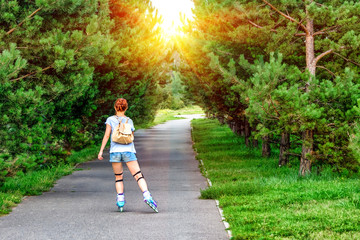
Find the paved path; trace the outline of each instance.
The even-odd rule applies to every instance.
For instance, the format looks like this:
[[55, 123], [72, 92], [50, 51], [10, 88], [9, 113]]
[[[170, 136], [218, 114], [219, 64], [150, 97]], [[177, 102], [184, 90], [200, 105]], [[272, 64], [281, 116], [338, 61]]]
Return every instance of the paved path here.
[[118, 212], [115, 203], [114, 177], [107, 155], [103, 161], [92, 161], [81, 165], [85, 170], [76, 172], [59, 180], [51, 191], [35, 197], [28, 197], [8, 215], [0, 218], [0, 239], [34, 239], [38, 240], [59, 239], [69, 239], [73, 240], [82, 239], [122, 239], [127, 240], [144, 239], [194, 239], [228, 239], [226, 232], [214, 200], [198, 200], [200, 190], [207, 187], [206, 179], [200, 174], [192, 147], [190, 127], [190, 119], [182, 119], [168, 122], [146, 130], [137, 130], [135, 144], [140, 165], [148, 183], [150, 191], [158, 203], [159, 213], [154, 213], [142, 200], [142, 194], [126, 167], [124, 173], [126, 205], [123, 213]]

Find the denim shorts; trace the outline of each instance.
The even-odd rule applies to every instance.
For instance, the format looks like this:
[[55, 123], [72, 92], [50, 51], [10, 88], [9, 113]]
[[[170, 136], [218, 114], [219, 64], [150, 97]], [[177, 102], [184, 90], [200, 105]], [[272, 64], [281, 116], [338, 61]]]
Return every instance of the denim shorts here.
[[135, 153], [131, 152], [112, 152], [114, 153], [110, 153], [110, 162], [116, 162], [114, 163], [125, 162], [136, 161], [137, 159]]

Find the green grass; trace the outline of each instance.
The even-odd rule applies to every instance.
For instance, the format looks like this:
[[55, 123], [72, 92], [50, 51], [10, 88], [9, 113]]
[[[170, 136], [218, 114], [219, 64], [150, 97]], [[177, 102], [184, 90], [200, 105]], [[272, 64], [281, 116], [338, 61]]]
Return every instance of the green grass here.
[[359, 175], [346, 178], [328, 169], [323, 170], [320, 175], [314, 174], [304, 178], [298, 176], [298, 162], [294, 160], [291, 164], [291, 168], [286, 167], [278, 168], [278, 157], [265, 158], [261, 157], [261, 146], [256, 149], [249, 149], [245, 147], [243, 138], [234, 135], [228, 127], [220, 125], [217, 121], [205, 119], [200, 119], [192, 121], [194, 146], [198, 153], [197, 158], [203, 160], [207, 172], [207, 176], [212, 182], [213, 186], [201, 191], [201, 198], [218, 199], [223, 210], [226, 219], [229, 223], [234, 239], [360, 239], [360, 186]]
[[183, 119], [180, 117], [175, 117], [176, 115], [180, 115], [199, 114], [204, 114], [203, 110], [198, 106], [192, 106], [183, 108], [177, 110], [165, 109], [158, 110], [158, 111], [153, 122], [151, 123], [146, 124], [138, 126], [137, 127], [136, 125], [137, 129], [147, 128], [163, 123], [167, 121], [172, 120]]
[[97, 155], [99, 150], [99, 146], [94, 146], [82, 150], [78, 152], [74, 152], [67, 160], [67, 162], [56, 166], [50, 166], [44, 169], [36, 171], [29, 172], [25, 174], [7, 178], [3, 184], [0, 189], [0, 216], [11, 212], [12, 208], [16, 206], [25, 196], [34, 195], [39, 195], [43, 192], [48, 191], [52, 188], [57, 180], [62, 177], [70, 174], [75, 170], [75, 166], [80, 163], [95, 159]]

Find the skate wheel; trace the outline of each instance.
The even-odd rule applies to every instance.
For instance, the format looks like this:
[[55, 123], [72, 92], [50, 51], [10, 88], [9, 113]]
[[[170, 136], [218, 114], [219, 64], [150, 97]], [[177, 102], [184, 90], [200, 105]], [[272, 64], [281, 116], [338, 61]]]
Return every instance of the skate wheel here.
[[150, 202], [145, 201], [145, 203], [151, 207], [157, 214], [158, 212], [158, 210], [156, 206]]

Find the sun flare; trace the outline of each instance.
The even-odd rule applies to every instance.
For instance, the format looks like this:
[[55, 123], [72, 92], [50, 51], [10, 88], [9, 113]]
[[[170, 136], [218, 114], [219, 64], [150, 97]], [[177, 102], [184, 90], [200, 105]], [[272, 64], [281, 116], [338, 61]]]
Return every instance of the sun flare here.
[[191, 0], [151, 0], [154, 7], [158, 9], [158, 13], [162, 16], [163, 20], [161, 27], [163, 31], [167, 38], [170, 38], [176, 36], [180, 33], [179, 29], [183, 24], [180, 17], [180, 13], [186, 19], [192, 20], [192, 8], [195, 6]]

